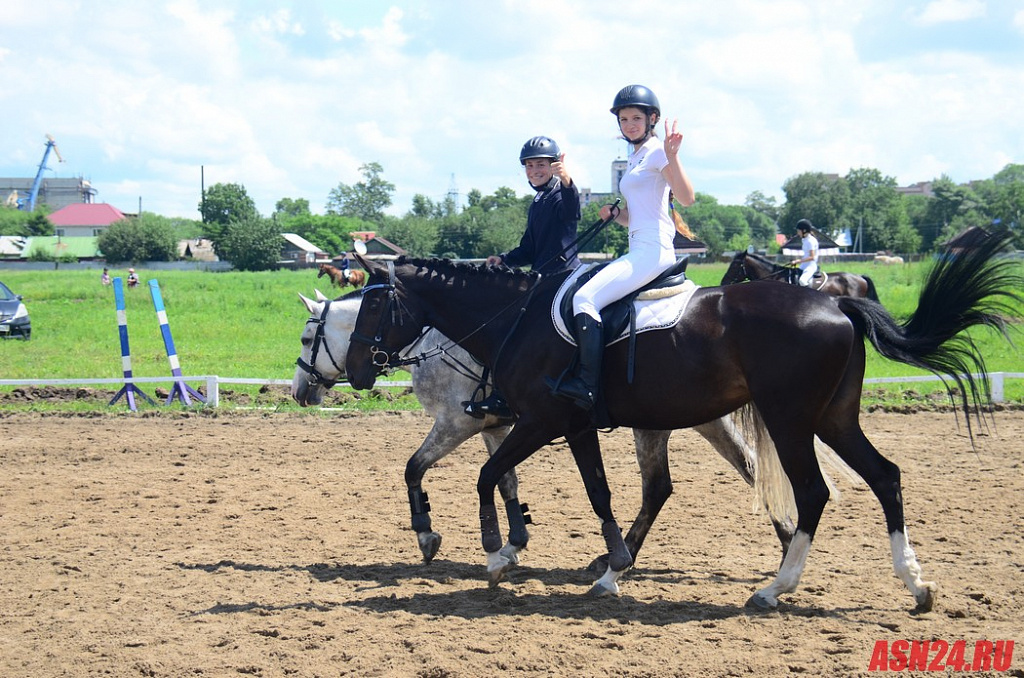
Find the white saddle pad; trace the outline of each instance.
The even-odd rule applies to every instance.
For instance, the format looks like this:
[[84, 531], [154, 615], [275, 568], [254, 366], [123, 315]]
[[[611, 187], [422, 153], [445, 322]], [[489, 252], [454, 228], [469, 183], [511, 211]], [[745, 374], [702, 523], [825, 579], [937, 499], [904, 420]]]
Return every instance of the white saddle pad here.
[[[652, 290], [642, 293], [634, 303], [637, 311], [636, 326], [637, 333], [668, 328], [673, 326], [680, 320], [694, 292], [701, 288], [688, 278], [681, 286]], [[559, 311], [565, 294], [578, 277], [597, 264], [578, 267], [562, 284], [555, 296], [551, 308], [552, 322], [560, 336], [571, 345], [576, 344]], [[629, 336], [628, 326], [610, 343], [615, 343]]]

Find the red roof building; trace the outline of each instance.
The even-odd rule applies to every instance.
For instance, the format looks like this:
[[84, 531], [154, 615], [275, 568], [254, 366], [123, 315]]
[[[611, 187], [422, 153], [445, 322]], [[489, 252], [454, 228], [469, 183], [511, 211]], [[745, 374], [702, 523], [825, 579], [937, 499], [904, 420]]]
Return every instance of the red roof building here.
[[48, 216], [49, 221], [53, 224], [58, 235], [65, 236], [97, 236], [111, 224], [127, 217], [120, 210], [106, 203], [80, 203], [66, 206]]

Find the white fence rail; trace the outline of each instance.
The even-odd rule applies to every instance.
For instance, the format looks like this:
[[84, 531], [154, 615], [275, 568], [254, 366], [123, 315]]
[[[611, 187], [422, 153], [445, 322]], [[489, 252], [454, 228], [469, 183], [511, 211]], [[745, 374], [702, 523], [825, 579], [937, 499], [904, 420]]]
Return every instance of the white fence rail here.
[[[123, 378], [104, 378], [40, 379], [24, 380], [0, 379], [0, 386], [88, 385], [95, 384], [122, 385], [130, 381], [137, 384], [146, 383], [173, 383], [177, 381], [194, 382], [205, 382], [207, 405], [214, 407], [219, 406], [219, 384], [237, 384], [291, 386], [292, 379], [229, 378], [212, 375], [201, 376], [167, 377], [134, 377], [128, 381]], [[988, 375], [991, 389], [992, 403], [1004, 403], [1004, 379], [1024, 379], [1024, 372], [993, 372]], [[927, 376], [872, 378], [864, 379], [864, 384], [933, 382], [942, 381], [938, 376]], [[412, 381], [378, 381], [375, 386], [384, 387], [408, 387], [412, 385]], [[980, 374], [973, 377], [980, 378]]]
[[[130, 379], [118, 378], [82, 378], [60, 379], [36, 379], [26, 380], [0, 379], [0, 386], [36, 386], [59, 385], [115, 385], [120, 386], [130, 382], [135, 384], [150, 383], [172, 384], [177, 381], [192, 382], [205, 382], [207, 405], [213, 407], [219, 406], [219, 396], [220, 384], [237, 384], [291, 386], [292, 379], [231, 378], [214, 375], [200, 375], [202, 376], [164, 377], [134, 377]], [[412, 381], [377, 381], [376, 387], [408, 387], [412, 385]]]

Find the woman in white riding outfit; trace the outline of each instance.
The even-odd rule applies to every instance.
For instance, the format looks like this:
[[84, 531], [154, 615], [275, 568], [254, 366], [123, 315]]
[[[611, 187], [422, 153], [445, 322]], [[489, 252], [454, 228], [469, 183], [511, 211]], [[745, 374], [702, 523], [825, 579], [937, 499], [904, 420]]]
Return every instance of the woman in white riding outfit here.
[[800, 219], [797, 224], [797, 231], [801, 237], [802, 257], [792, 262], [800, 267], [801, 273], [798, 281], [800, 286], [809, 286], [814, 275], [818, 269], [818, 254], [819, 244], [817, 240], [812, 234], [812, 223], [806, 219]]
[[620, 181], [619, 188], [628, 205], [620, 211], [608, 205], [601, 207], [600, 216], [604, 219], [612, 218], [629, 229], [629, 252], [611, 262], [580, 288], [573, 298], [574, 322], [579, 349], [579, 365], [576, 375], [557, 384], [553, 393], [571, 400], [582, 409], [591, 409], [596, 401], [604, 348], [600, 312], [602, 308], [643, 286], [675, 263], [674, 241], [677, 216], [671, 206], [672, 197], [684, 207], [694, 204], [694, 190], [678, 156], [683, 137], [674, 120], [671, 129], [665, 121], [665, 141], [659, 141], [655, 133], [661, 114], [659, 101], [651, 90], [641, 85], [629, 85], [618, 92], [610, 110], [616, 117], [620, 133], [632, 146], [626, 172]]

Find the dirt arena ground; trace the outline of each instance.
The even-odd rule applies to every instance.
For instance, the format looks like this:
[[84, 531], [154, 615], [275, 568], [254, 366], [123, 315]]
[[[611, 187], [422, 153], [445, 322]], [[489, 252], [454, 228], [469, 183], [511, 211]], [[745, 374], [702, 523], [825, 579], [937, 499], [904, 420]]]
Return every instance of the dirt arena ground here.
[[[592, 579], [583, 569], [604, 545], [566, 447], [548, 446], [520, 467], [521, 499], [529, 503], [535, 522], [522, 564], [498, 589], [488, 590], [479, 542], [475, 480], [484, 455], [482, 441], [472, 440], [426, 475], [435, 526], [445, 537], [436, 561], [424, 566], [411, 529], [402, 469], [432, 423], [421, 413], [320, 417], [296, 414], [43, 415], [0, 411], [0, 672], [1, 676], [417, 676], [429, 678], [496, 675], [561, 676], [835, 676], [867, 674], [877, 641], [966, 641], [968, 669], [976, 640], [1024, 640], [1024, 411], [1000, 412], [973, 447], [952, 413], [865, 414], [864, 427], [878, 448], [902, 468], [910, 534], [927, 578], [941, 589], [934, 612], [913, 616], [911, 596], [893, 573], [881, 510], [867, 488], [841, 481], [842, 496], [828, 505], [800, 588], [774, 614], [751, 611], [743, 603], [776, 572], [778, 544], [765, 516], [752, 513], [752, 492], [701, 439], [686, 431], [672, 436], [674, 492], [618, 598], [594, 600], [584, 596]], [[628, 429], [603, 435], [608, 472], [620, 523], [627, 527], [639, 504], [639, 479]], [[1018, 644], [1010, 666], [994, 674], [1024, 676], [1024, 648]]]

